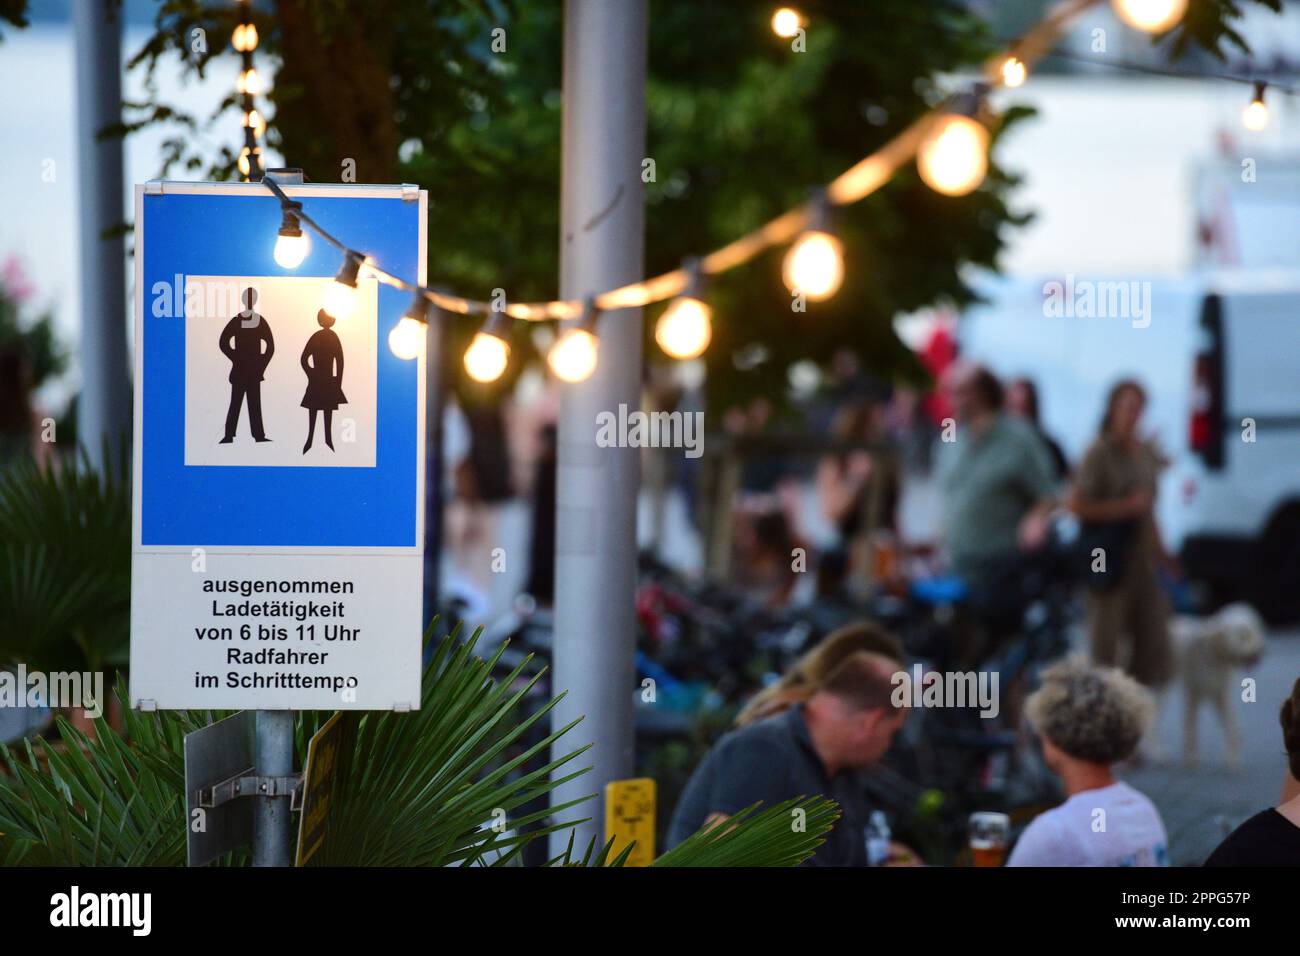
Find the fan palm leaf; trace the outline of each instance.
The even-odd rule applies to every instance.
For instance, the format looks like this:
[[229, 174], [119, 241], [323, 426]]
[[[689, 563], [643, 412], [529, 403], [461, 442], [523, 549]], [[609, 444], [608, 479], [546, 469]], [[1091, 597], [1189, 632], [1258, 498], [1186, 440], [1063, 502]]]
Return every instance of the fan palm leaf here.
[[[541, 671], [530, 675], [528, 658], [500, 677], [493, 676], [505, 645], [485, 660], [473, 654], [478, 634], [462, 642], [456, 629], [440, 642], [426, 671], [420, 710], [410, 713], [345, 711], [339, 718], [344, 736], [324, 841], [310, 865], [399, 866], [506, 865], [517, 863], [525, 844], [574, 827], [591, 796], [545, 808], [545, 799], [556, 787], [580, 777], [588, 769], [572, 765], [586, 747], [552, 757], [552, 746], [579, 722], [545, 729], [558, 698], [528, 714], [523, 712]], [[6, 775], [0, 775], [0, 862], [63, 865], [183, 865], [187, 828], [184, 788], [183, 737], [220, 717], [206, 712], [135, 712], [127, 708], [123, 733], [98, 718], [94, 740], [60, 720], [61, 749], [39, 739], [0, 749]], [[698, 834], [662, 856], [655, 865], [794, 865], [812, 853], [835, 819], [834, 804], [819, 798], [788, 802], [761, 812], [745, 809], [721, 828]], [[576, 860], [571, 837], [569, 850], [551, 862], [566, 865], [621, 866], [632, 848], [590, 844]], [[299, 752], [326, 715], [305, 712], [298, 719]], [[242, 849], [221, 861], [230, 865], [248, 861]]]
[[125, 664], [128, 644], [131, 519], [128, 456], [123, 452], [108, 459], [118, 462], [114, 474], [100, 474], [91, 468], [84, 454], [43, 469], [30, 459], [18, 461], [0, 470], [0, 665], [21, 661], [39, 670], [94, 671]]

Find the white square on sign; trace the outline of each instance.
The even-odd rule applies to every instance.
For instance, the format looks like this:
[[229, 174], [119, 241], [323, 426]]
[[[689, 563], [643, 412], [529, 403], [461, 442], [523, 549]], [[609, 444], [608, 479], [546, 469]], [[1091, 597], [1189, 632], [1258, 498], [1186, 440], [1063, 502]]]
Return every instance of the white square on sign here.
[[374, 279], [359, 279], [355, 306], [350, 316], [333, 322], [318, 314], [330, 277], [186, 276], [185, 289], [185, 465], [205, 466], [374, 467], [376, 451], [377, 285]]

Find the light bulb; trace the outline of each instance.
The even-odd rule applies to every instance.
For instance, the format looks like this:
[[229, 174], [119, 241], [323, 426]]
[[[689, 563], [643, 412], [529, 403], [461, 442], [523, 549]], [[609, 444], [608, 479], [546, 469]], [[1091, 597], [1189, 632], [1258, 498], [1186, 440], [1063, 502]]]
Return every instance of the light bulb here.
[[250, 151], [249, 147], [246, 146], [242, 148], [237, 160], [237, 166], [241, 174], [245, 176], [250, 176], [253, 160], [257, 158], [259, 170], [260, 168], [260, 160], [261, 148], [257, 147]]
[[771, 20], [771, 28], [776, 35], [783, 38], [792, 38], [797, 35], [802, 25], [802, 18], [796, 10], [788, 7], [780, 7], [774, 13]]
[[358, 273], [363, 260], [359, 254], [350, 252], [345, 255], [343, 264], [335, 278], [326, 288], [321, 308], [339, 320], [346, 319], [352, 312], [357, 300], [357, 285]]
[[1244, 110], [1242, 116], [1242, 122], [1246, 129], [1256, 132], [1261, 131], [1267, 127], [1269, 119], [1268, 108], [1261, 97], [1256, 97]]
[[426, 328], [424, 324], [407, 316], [403, 316], [390, 332], [388, 339], [389, 348], [398, 359], [409, 360], [417, 358], [426, 340]]
[[918, 171], [925, 183], [938, 192], [954, 196], [965, 195], [978, 187], [983, 180], [987, 170], [988, 133], [984, 126], [972, 118], [957, 114], [946, 114], [920, 145], [917, 156]]
[[481, 331], [474, 337], [464, 356], [464, 366], [468, 375], [477, 382], [488, 383], [498, 380], [506, 369], [510, 350], [508, 344], [496, 335]]
[[310, 240], [308, 235], [300, 230], [298, 235], [287, 235], [282, 231], [278, 236], [274, 247], [273, 256], [277, 264], [284, 269], [296, 269], [304, 260], [310, 249]]
[[249, 70], [241, 72], [237, 81], [237, 91], [241, 94], [258, 95], [262, 92], [261, 81], [255, 68], [250, 68]]
[[814, 301], [822, 301], [832, 296], [841, 286], [844, 274], [843, 250], [840, 241], [834, 235], [820, 230], [811, 230], [802, 234], [786, 255], [783, 265], [783, 280], [790, 292], [799, 292]]
[[590, 332], [580, 328], [573, 328], [564, 333], [551, 349], [548, 355], [548, 363], [555, 374], [563, 381], [573, 383], [584, 381], [592, 375], [597, 365], [598, 343], [596, 337]]
[[661, 349], [672, 358], [687, 360], [696, 358], [704, 352], [711, 339], [711, 310], [707, 304], [697, 298], [688, 295], [679, 297], [672, 302], [660, 317], [656, 325], [655, 338]]
[[1150, 33], [1161, 33], [1167, 31], [1180, 22], [1187, 8], [1187, 0], [1112, 0], [1112, 7], [1121, 20], [1136, 29]]
[[337, 319], [342, 320], [350, 316], [356, 304], [357, 290], [355, 286], [349, 286], [336, 280], [327, 287], [323, 297], [322, 308]]
[[253, 110], [244, 115], [243, 125], [253, 130], [254, 136], [259, 138], [264, 135], [266, 127], [265, 121], [258, 110]]
[[1001, 68], [1001, 75], [1004, 86], [1011, 88], [1020, 87], [1025, 82], [1027, 75], [1027, 68], [1023, 61], [1014, 56], [1008, 56], [1003, 62]]
[[239, 52], [247, 52], [256, 49], [259, 41], [259, 37], [255, 25], [250, 24], [240, 24], [235, 27], [232, 37], [232, 45]]

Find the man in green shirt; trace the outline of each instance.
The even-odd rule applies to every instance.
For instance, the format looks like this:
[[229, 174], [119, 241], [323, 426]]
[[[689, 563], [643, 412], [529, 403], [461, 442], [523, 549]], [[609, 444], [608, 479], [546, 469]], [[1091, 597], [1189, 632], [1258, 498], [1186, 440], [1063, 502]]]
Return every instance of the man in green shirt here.
[[1045, 539], [1056, 490], [1051, 461], [1045, 445], [1028, 426], [1002, 413], [1003, 389], [997, 378], [981, 366], [961, 365], [950, 371], [950, 390], [957, 426], [952, 441], [941, 441], [937, 462], [937, 474], [943, 501], [943, 541], [954, 571], [975, 590], [995, 584], [994, 574], [1019, 552], [1036, 549]]

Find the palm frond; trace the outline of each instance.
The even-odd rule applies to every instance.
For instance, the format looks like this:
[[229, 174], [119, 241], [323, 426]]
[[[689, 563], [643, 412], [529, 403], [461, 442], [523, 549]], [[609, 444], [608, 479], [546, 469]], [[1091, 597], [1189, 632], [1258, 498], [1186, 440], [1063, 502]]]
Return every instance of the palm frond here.
[[0, 627], [0, 664], [20, 661], [37, 670], [93, 671], [125, 664], [128, 644], [131, 519], [128, 456], [124, 452], [111, 458], [118, 463], [114, 474], [101, 475], [91, 468], [84, 454], [44, 469], [28, 458], [0, 469]]
[[[553, 758], [551, 747], [578, 722], [542, 731], [559, 697], [532, 713], [522, 712], [540, 672], [527, 679], [528, 659], [500, 678], [492, 676], [505, 645], [486, 661], [473, 654], [478, 634], [462, 642], [456, 629], [439, 643], [424, 677], [421, 709], [415, 713], [346, 712], [339, 718], [344, 735], [325, 841], [310, 865], [399, 866], [514, 865], [529, 842], [570, 830], [569, 849], [550, 862], [568, 866], [623, 866], [632, 846], [613, 853], [613, 840], [598, 848], [594, 840], [576, 857], [571, 832], [590, 796], [548, 808], [546, 799], [555, 788], [579, 777], [589, 769], [571, 767], [586, 747]], [[183, 744], [185, 735], [220, 718], [218, 713], [173, 711], [143, 713], [124, 708], [125, 732], [116, 731], [101, 716], [92, 740], [62, 719], [58, 726], [62, 747], [35, 738], [16, 748], [0, 748], [0, 862], [73, 866], [183, 865], [186, 851]], [[833, 802], [817, 798], [790, 801], [762, 812], [743, 810], [721, 827], [695, 835], [654, 862], [659, 866], [778, 866], [799, 864], [813, 852], [837, 817]], [[300, 752], [325, 715], [301, 713], [296, 731]], [[248, 862], [243, 849], [221, 860], [227, 865]], [[121, 700], [126, 683], [119, 678], [115, 691]]]
[[740, 811], [714, 827], [703, 829], [656, 859], [652, 865], [659, 867], [780, 867], [797, 866], [813, 854], [840, 815], [837, 803], [824, 797], [799, 797], [760, 811], [757, 804]]
[[[92, 866], [181, 866], [185, 861], [187, 821], [185, 812], [182, 747], [184, 735], [206, 724], [206, 715], [184, 712], [142, 714], [125, 709], [126, 735], [116, 732], [102, 716], [95, 721], [96, 737], [92, 740], [61, 717], [57, 725], [62, 745], [53, 745], [40, 738], [23, 741], [21, 753], [0, 745], [0, 757], [9, 775], [0, 774], [0, 859], [13, 858], [29, 865]], [[121, 700], [124, 682], [119, 678], [115, 691]]]
[[[557, 819], [590, 797], [512, 818], [513, 812], [548, 795], [555, 787], [586, 772], [586, 767], [564, 775], [557, 773], [587, 748], [580, 748], [557, 759], [546, 759], [552, 744], [577, 723], [555, 728], [530, 745], [521, 745], [534, 725], [548, 718], [559, 697], [527, 716], [519, 712], [539, 674], [515, 687], [527, 667], [527, 659], [501, 679], [491, 675], [505, 644], [487, 661], [473, 655], [479, 631], [466, 641], [458, 640], [459, 627], [440, 642], [425, 675], [421, 710], [410, 714], [348, 712], [343, 715], [344, 732], [354, 734], [351, 763], [339, 767], [340, 786], [332, 803], [327, 844], [311, 862], [323, 865], [384, 865], [437, 866], [488, 863], [513, 853], [525, 843], [579, 822]], [[510, 824], [507, 834], [490, 828], [502, 815]], [[522, 830], [550, 818], [545, 828]]]

